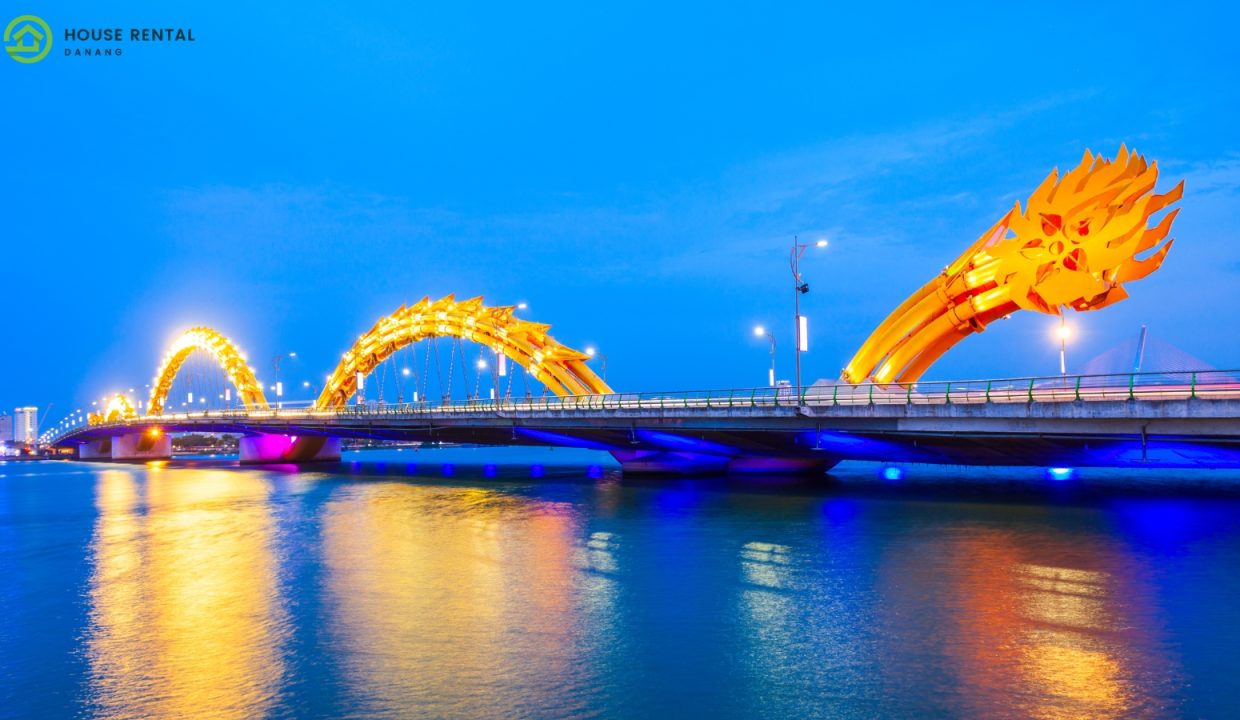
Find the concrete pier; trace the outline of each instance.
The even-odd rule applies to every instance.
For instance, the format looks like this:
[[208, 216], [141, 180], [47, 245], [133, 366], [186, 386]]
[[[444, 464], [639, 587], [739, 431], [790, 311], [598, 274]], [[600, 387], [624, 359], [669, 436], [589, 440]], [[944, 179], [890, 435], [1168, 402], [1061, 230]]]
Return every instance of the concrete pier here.
[[129, 461], [164, 460], [170, 459], [172, 454], [171, 438], [157, 429], [149, 429], [139, 432], [133, 432], [111, 437], [105, 437], [87, 441], [78, 447], [78, 459], [84, 460]]
[[240, 439], [240, 463], [244, 465], [257, 464], [273, 464], [339, 461], [341, 456], [340, 438], [321, 436], [302, 436], [282, 434], [259, 434], [244, 436]]

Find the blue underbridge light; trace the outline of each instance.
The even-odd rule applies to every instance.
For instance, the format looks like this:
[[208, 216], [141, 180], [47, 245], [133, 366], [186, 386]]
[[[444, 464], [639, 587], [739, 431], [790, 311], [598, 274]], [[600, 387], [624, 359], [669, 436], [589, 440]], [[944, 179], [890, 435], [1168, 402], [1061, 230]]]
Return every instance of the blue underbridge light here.
[[893, 466], [884, 467], [881, 474], [884, 480], [891, 481], [898, 481], [903, 479], [904, 472], [901, 468]]
[[1077, 471], [1073, 468], [1061, 467], [1055, 467], [1047, 469], [1047, 479], [1054, 481], [1065, 481], [1073, 479]]

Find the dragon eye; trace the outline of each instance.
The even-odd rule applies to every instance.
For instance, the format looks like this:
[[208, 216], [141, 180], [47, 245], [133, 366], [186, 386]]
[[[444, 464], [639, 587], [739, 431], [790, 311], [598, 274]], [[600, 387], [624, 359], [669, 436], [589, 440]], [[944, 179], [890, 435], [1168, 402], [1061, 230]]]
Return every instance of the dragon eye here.
[[1060, 232], [1063, 226], [1063, 220], [1061, 215], [1055, 214], [1041, 214], [1042, 222], [1042, 228], [1045, 235], [1052, 235]]
[[1084, 237], [1089, 235], [1090, 230], [1089, 223], [1089, 219], [1082, 219], [1077, 225], [1076, 230], [1079, 236]]

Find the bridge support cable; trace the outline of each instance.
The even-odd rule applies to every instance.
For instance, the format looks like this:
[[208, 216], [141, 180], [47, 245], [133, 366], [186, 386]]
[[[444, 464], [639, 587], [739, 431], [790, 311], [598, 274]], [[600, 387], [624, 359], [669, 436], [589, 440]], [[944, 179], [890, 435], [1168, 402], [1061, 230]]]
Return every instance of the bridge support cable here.
[[[435, 343], [435, 339], [431, 338], [425, 345], [425, 356], [423, 380], [424, 387], [421, 396], [423, 403], [429, 402], [430, 394], [430, 374], [431, 346]], [[437, 354], [436, 356], [436, 372], [437, 376], [442, 375], [439, 371]]]
[[[238, 399], [247, 410], [267, 409], [268, 405], [263, 389], [245, 358], [232, 342], [218, 332], [206, 327], [195, 327], [186, 332], [173, 343], [156, 374], [152, 387], [147, 412], [151, 415], [159, 415], [166, 410], [178, 410], [177, 395], [171, 395], [174, 381], [179, 377], [183, 369], [188, 369], [191, 376], [189, 382], [193, 383], [194, 367], [185, 368], [187, 360], [197, 351], [201, 351], [218, 365], [232, 387], [236, 389]], [[173, 402], [171, 407], [165, 408], [170, 396]]]
[[[382, 318], [347, 351], [316, 402], [319, 408], [344, 407], [358, 391], [358, 381], [402, 348], [423, 340], [429, 341], [423, 373], [415, 381], [428, 394], [432, 393], [429, 368], [430, 356], [434, 355], [441, 399], [447, 403], [457, 396], [456, 386], [459, 375], [462, 394], [469, 399], [481, 399], [481, 381], [488, 373], [491, 378], [491, 391], [500, 396], [511, 395], [511, 377], [508, 391], [503, 389], [496, 361], [469, 369], [470, 355], [464, 348], [465, 340], [482, 346], [476, 356], [479, 361], [489, 358], [488, 349], [525, 369], [522, 380], [527, 385], [530, 374], [543, 385], [543, 392], [560, 396], [604, 393], [611, 391], [586, 363], [589, 356], [561, 344], [547, 334], [549, 326], [515, 317], [513, 306], [493, 307], [484, 306], [480, 297], [458, 302], [452, 295], [434, 301], [426, 298], [414, 304], [400, 307], [392, 315]], [[449, 352], [448, 367], [444, 369], [440, 351]], [[393, 375], [400, 377], [399, 363], [393, 362]], [[446, 348], [437, 340], [442, 337], [452, 339]], [[387, 382], [376, 378], [386, 392]], [[381, 377], [386, 378], [386, 368], [380, 368]]]

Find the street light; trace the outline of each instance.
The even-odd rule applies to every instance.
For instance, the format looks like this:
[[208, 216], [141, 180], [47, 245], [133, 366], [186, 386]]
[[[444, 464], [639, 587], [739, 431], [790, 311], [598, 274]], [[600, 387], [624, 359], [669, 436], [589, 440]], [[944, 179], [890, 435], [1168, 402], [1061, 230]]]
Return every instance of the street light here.
[[[798, 239], [795, 235], [790, 255], [790, 265], [794, 281], [794, 332], [796, 367], [795, 371], [797, 400], [798, 406], [802, 400], [802, 383], [800, 354], [808, 349], [807, 326], [807, 319], [800, 314], [799, 307], [800, 296], [809, 292], [809, 284], [803, 281], [799, 268], [800, 260], [805, 251], [811, 245], [798, 243]], [[825, 248], [829, 245], [827, 239], [819, 239], [813, 245], [819, 248]]]
[[297, 359], [297, 352], [289, 352], [282, 355], [277, 355], [273, 357], [272, 364], [275, 374], [276, 380], [274, 387], [277, 399], [277, 407], [282, 408], [283, 385], [281, 379], [281, 364], [284, 359]]
[[774, 335], [768, 332], [764, 326], [759, 325], [754, 328], [754, 334], [758, 337], [766, 337], [770, 343], [770, 353], [771, 365], [769, 371], [769, 385], [775, 388], [775, 369], [776, 341]]
[[[487, 369], [488, 365], [487, 361], [483, 358], [480, 357], [476, 362], [476, 367], [478, 370], [476, 377], [475, 391], [471, 399], [481, 399], [480, 393], [483, 371]], [[467, 391], [467, 399], [470, 399]]]
[[1066, 377], [1066, 340], [1070, 337], [1071, 333], [1070, 329], [1066, 326], [1066, 318], [1061, 309], [1060, 320], [1060, 324], [1057, 330], [1057, 336], [1060, 342], [1060, 366], [1061, 376]]
[[585, 351], [588, 356], [592, 359], [597, 355], [601, 361], [601, 372], [603, 381], [606, 382], [607, 366], [607, 356], [604, 354], [598, 353], [596, 349], [592, 346], [588, 346]]

